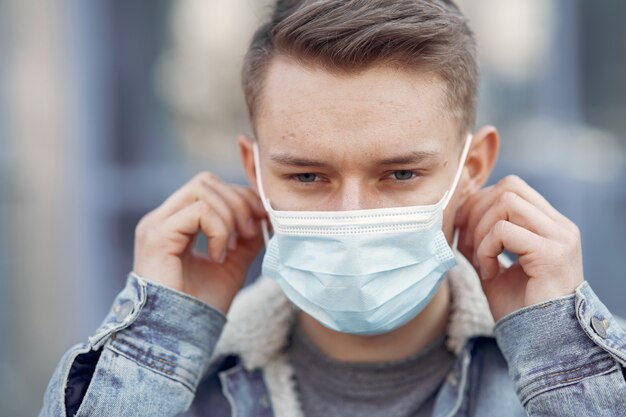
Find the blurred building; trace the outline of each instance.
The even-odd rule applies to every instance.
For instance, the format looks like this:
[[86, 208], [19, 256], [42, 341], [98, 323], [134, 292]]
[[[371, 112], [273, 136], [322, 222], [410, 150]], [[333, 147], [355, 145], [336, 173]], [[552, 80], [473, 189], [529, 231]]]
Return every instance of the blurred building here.
[[[0, 416], [36, 416], [44, 389], [60, 356], [70, 345], [84, 340], [100, 323], [132, 266], [133, 233], [136, 222], [198, 171], [211, 169], [230, 181], [245, 183], [234, 140], [238, 133], [249, 131], [238, 73], [247, 42], [270, 1], [238, 0], [109, 0], [60, 0], [54, 1], [0, 0]], [[622, 279], [626, 265], [626, 81], [626, 1], [587, 2], [580, 0], [461, 0], [479, 39], [482, 73], [480, 122], [498, 126], [504, 145], [493, 181], [509, 173], [519, 174], [582, 228], [586, 277], [614, 313], [626, 316], [626, 281]]]

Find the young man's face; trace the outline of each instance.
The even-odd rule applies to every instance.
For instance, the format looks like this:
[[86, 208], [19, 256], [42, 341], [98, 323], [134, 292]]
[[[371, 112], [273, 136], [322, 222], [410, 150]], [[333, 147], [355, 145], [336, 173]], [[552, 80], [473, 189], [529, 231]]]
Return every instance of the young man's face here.
[[[264, 189], [272, 207], [278, 210], [349, 210], [431, 204], [438, 202], [451, 186], [458, 166], [463, 143], [457, 122], [445, 105], [445, 83], [435, 75], [410, 73], [379, 66], [358, 74], [335, 75], [322, 69], [309, 69], [284, 59], [275, 59], [270, 66], [257, 112], [256, 124]], [[450, 238], [452, 218], [464, 180], [464, 175], [444, 217], [444, 229]], [[248, 173], [254, 185], [252, 170], [247, 167]], [[249, 161], [244, 152], [244, 166]]]

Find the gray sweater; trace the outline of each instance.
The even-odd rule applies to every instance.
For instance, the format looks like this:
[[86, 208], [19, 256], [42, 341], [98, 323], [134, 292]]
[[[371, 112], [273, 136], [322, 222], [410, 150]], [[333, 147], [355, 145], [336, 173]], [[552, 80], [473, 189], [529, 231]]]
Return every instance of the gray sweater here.
[[299, 397], [306, 417], [333, 417], [337, 416], [366, 417], [426, 417], [431, 415], [435, 397], [448, 372], [452, 366], [456, 356], [446, 348], [444, 335], [421, 351], [405, 359], [376, 363], [362, 363], [338, 361], [325, 355], [296, 324], [288, 354], [294, 369]]

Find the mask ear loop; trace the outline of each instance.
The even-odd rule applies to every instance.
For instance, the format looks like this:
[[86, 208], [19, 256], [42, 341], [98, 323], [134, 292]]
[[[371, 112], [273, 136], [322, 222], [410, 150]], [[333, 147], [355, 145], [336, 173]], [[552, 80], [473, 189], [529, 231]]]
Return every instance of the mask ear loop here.
[[[255, 141], [253, 144], [253, 153], [255, 165], [256, 180], [258, 192], [262, 203], [267, 212], [270, 213], [271, 211], [271, 207], [268, 200], [265, 195], [262, 183], [260, 165], [260, 160], [258, 142]], [[265, 219], [261, 219], [261, 224], [262, 232], [265, 246], [267, 246], [269, 239], [269, 234], [267, 222]]]
[[454, 250], [458, 250], [459, 228], [455, 228], [453, 232], [453, 238], [452, 247]]
[[[473, 135], [471, 133], [467, 135], [463, 149], [461, 154], [459, 166], [455, 175], [450, 191], [445, 194], [443, 205], [443, 210], [445, 210], [453, 195], [456, 190], [459, 181], [462, 174], [463, 168], [473, 139]], [[458, 228], [454, 228], [453, 237], [452, 248], [457, 250], [458, 246], [459, 232]]]
[[466, 138], [464, 146], [462, 151], [458, 168], [456, 174], [449, 192], [444, 196], [443, 210], [445, 210], [453, 195], [456, 190], [459, 181], [462, 174], [463, 169], [473, 138], [473, 134], [468, 134]]

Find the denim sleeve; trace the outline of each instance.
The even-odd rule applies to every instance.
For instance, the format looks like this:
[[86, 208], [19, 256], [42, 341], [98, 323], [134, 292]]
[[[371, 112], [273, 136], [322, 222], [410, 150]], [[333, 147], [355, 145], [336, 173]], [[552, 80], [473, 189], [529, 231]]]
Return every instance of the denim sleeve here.
[[509, 367], [510, 376], [514, 382], [517, 393], [529, 416], [581, 416], [607, 417], [626, 416], [626, 386], [624, 370], [626, 363], [626, 332], [618, 320], [607, 309], [585, 280], [576, 290], [574, 294], [524, 308], [508, 315], [499, 320], [495, 327], [495, 336]]
[[[212, 353], [227, 319], [222, 313], [203, 302], [186, 294], [160, 285], [140, 277], [131, 272], [128, 276], [125, 288], [116, 297], [109, 313], [101, 325], [87, 342], [75, 346], [65, 353], [56, 368], [47, 388], [40, 417], [54, 417], [70, 415], [83, 416], [173, 416], [187, 409], [192, 402], [197, 387], [209, 365]], [[68, 409], [67, 404], [78, 403]], [[72, 378], [72, 384], [68, 384], [68, 378]], [[89, 369], [90, 359], [94, 365]]]

